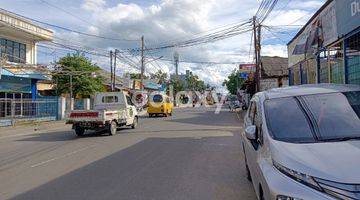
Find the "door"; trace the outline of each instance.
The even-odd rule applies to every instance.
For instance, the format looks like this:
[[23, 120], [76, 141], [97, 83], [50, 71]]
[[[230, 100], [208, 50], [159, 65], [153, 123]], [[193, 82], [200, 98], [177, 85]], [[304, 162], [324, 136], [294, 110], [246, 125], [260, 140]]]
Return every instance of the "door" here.
[[127, 120], [126, 118], [127, 125], [133, 124], [134, 117], [135, 115], [135, 110], [136, 112], [135, 108], [134, 104], [133, 104], [130, 96], [126, 95], [126, 99], [127, 103], [126, 110]]
[[261, 143], [260, 141], [262, 137], [261, 124], [261, 119], [260, 115], [261, 111], [259, 106], [259, 102], [257, 98], [256, 97], [250, 101], [250, 107], [246, 117], [245, 118], [245, 128], [249, 126], [254, 125], [257, 127], [257, 139], [255, 140], [250, 140], [245, 137], [244, 138], [244, 149], [246, 157], [247, 164], [249, 168], [252, 178], [255, 190], [256, 190], [257, 194], [258, 194], [259, 173], [258, 158], [260, 153], [259, 149], [261, 148]]

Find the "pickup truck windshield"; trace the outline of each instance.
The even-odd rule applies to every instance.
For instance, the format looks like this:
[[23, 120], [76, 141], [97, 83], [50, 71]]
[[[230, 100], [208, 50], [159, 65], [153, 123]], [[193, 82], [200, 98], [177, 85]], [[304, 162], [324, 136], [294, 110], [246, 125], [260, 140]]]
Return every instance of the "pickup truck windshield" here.
[[[291, 142], [315, 142], [314, 134], [317, 134], [318, 140], [341, 140], [345, 138], [360, 138], [360, 91], [354, 92], [322, 94], [302, 96], [296, 98], [303, 100], [304, 104], [302, 106], [295, 97], [283, 98], [269, 100], [265, 102], [265, 109], [267, 117], [267, 123], [270, 131], [274, 139]], [[312, 127], [310, 120], [314, 121]], [[301, 109], [306, 107], [309, 109]], [[304, 111], [307, 110], [307, 115]]]

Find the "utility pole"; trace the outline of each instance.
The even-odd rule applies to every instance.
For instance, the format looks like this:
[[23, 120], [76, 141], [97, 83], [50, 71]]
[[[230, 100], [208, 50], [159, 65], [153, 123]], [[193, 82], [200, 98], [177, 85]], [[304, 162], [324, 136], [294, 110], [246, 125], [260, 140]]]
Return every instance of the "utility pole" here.
[[113, 84], [113, 52], [114, 51], [110, 50], [110, 66], [111, 72], [110, 79], [111, 77], [110, 81], [111, 91], [114, 91]]
[[262, 66], [261, 55], [261, 24], [259, 24], [258, 27], [258, 31], [257, 35], [258, 37], [257, 41], [258, 45], [258, 52], [257, 50], [258, 56], [258, 78], [257, 76], [258, 84], [258, 92], [262, 91], [261, 90], [261, 82], [260, 84], [261, 76], [261, 70]]
[[177, 80], [178, 78], [178, 71], [179, 57], [179, 53], [177, 52], [174, 53], [174, 59], [175, 69], [175, 73]]
[[145, 65], [144, 50], [144, 36], [142, 36], [141, 39], [141, 90], [143, 90], [144, 89], [143, 84], [144, 77]]
[[70, 75], [70, 99], [74, 98], [73, 97], [73, 77], [71, 73]]
[[114, 56], [114, 63], [113, 78], [113, 87], [115, 91], [116, 85], [116, 73], [117, 61], [117, 57], [118, 49], [115, 49]]
[[258, 42], [257, 31], [256, 16], [254, 16], [253, 19], [253, 29], [254, 45], [255, 57], [256, 69], [255, 76], [256, 88], [256, 92], [258, 92], [260, 91], [260, 87], [259, 72], [260, 71], [259, 66], [259, 57], [258, 50], [259, 52], [258, 46], [259, 48]]

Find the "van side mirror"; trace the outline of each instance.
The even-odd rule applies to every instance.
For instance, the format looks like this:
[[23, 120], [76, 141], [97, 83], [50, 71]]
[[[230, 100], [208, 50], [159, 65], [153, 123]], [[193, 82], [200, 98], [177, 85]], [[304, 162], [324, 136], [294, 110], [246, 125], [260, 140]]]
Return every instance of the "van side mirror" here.
[[245, 132], [246, 138], [250, 140], [255, 140], [257, 139], [256, 132], [257, 127], [255, 125], [251, 125], [251, 126], [246, 127]]

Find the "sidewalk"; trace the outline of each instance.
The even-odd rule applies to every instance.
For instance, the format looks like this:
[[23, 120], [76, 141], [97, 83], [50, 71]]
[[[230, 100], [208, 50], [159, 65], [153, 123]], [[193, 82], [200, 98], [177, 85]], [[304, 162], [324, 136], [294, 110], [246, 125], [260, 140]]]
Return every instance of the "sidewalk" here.
[[[35, 122], [24, 124], [17, 125], [13, 126], [0, 127], [0, 139], [3, 138], [19, 136], [37, 134], [50, 132], [64, 130], [71, 130], [71, 125], [67, 125], [64, 120], [59, 120], [61, 121], [51, 121]], [[148, 113], [144, 110], [138, 113], [139, 116], [144, 116]]]
[[66, 126], [65, 121], [50, 121], [46, 122], [36, 122], [29, 124], [25, 124], [13, 126], [4, 127], [0, 127], [0, 139], [10, 137], [20, 136], [44, 133], [61, 130], [69, 130], [71, 129], [71, 125], [67, 125]]

